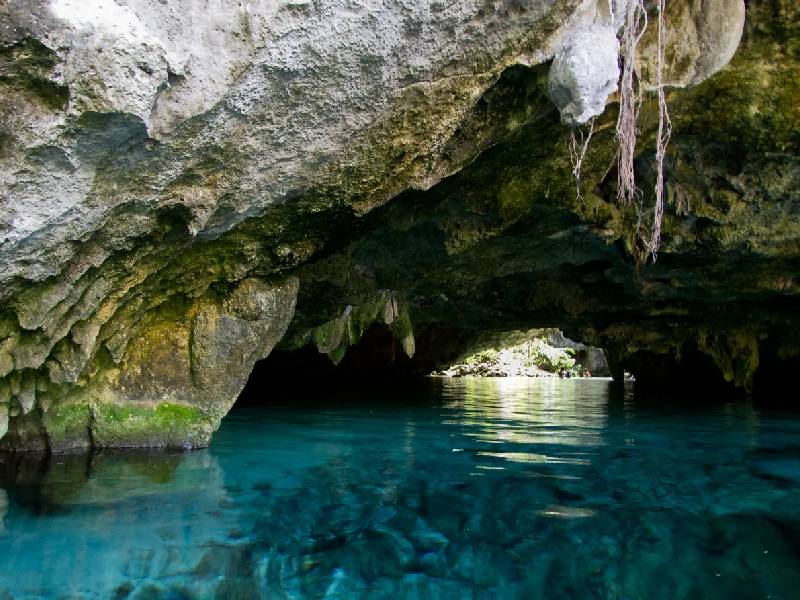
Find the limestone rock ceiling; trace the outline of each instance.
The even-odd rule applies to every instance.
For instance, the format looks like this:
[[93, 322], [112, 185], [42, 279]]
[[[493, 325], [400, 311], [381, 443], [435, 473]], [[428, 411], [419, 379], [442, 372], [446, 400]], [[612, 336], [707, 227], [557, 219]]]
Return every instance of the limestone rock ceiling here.
[[[566, 0], [424, 2], [374, 1], [227, 3], [90, 0], [10, 1], [0, 7], [0, 428], [5, 446], [56, 448], [86, 445], [203, 445], [233, 401], [254, 363], [284, 336], [284, 347], [313, 343], [337, 360], [374, 320], [390, 324], [407, 352], [414, 353], [414, 335], [441, 325], [476, 330], [563, 324], [614, 350], [620, 362], [641, 352], [678, 352], [688, 342], [709, 353], [733, 381], [748, 385], [761, 336], [780, 329], [788, 353], [795, 342], [798, 248], [797, 84], [796, 8], [787, 0], [750, 5], [742, 46], [724, 71], [743, 29], [742, 1], [672, 2], [668, 80], [677, 86], [701, 84], [669, 96], [676, 130], [670, 149], [667, 220], [660, 261], [635, 273], [637, 215], [614, 204], [613, 81], [622, 1]], [[564, 128], [550, 96], [559, 104], [565, 122], [582, 122], [602, 109], [584, 169], [582, 199], [576, 198]], [[639, 168], [646, 205], [652, 164], [653, 108], [644, 103]], [[580, 40], [606, 40], [599, 78]], [[225, 381], [213, 402], [205, 391], [216, 374]], [[178, 436], [162, 435], [165, 422], [186, 425]], [[548, 60], [563, 65], [548, 85]], [[644, 39], [642, 73], [652, 53]]]

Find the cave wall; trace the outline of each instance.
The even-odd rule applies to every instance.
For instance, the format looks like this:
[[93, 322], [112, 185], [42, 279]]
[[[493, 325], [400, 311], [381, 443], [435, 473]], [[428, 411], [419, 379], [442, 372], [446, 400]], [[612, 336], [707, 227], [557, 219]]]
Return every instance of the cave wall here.
[[[499, 2], [303, 2], [221, 6], [197, 14], [193, 2], [95, 2], [11, 0], [0, 9], [0, 290], [0, 442], [6, 449], [136, 445], [203, 446], [245, 382], [251, 365], [279, 342], [284, 350], [309, 346], [339, 362], [374, 322], [386, 327], [407, 357], [424, 350], [431, 363], [485, 331], [560, 325], [575, 337], [610, 349], [619, 365], [639, 351], [678, 357], [685, 343], [701, 347], [734, 385], [748, 387], [764, 343], [790, 357], [797, 346], [798, 199], [797, 8], [788, 0], [748, 3], [746, 20], [741, 0], [669, 3], [669, 100], [675, 126], [667, 170], [668, 206], [662, 250], [655, 264], [641, 265], [640, 230], [652, 199], [654, 108], [649, 99], [643, 104], [638, 164], [645, 210], [623, 209], [615, 203], [614, 144], [615, 97], [608, 81], [620, 61], [616, 41], [624, 1], [534, 0]], [[599, 111], [578, 194], [570, 170], [567, 126]], [[589, 69], [579, 60], [595, 40], [604, 39], [605, 60]], [[645, 81], [653, 46], [646, 38], [639, 67]], [[743, 44], [725, 67], [744, 29]]]
[[656, 110], [654, 99], [646, 97], [641, 110], [641, 133], [636, 164], [642, 198], [640, 207], [621, 207], [616, 199], [615, 136], [616, 104], [595, 121], [577, 195], [569, 155], [569, 135], [547, 95], [548, 71], [543, 67], [509, 69], [479, 104], [485, 115], [501, 107], [524, 123], [459, 172], [427, 192], [411, 191], [369, 216], [363, 230], [343, 249], [301, 267], [298, 314], [281, 346], [294, 347], [307, 343], [307, 330], [343, 306], [360, 304], [378, 289], [392, 289], [401, 303], [408, 302], [415, 331], [447, 323], [461, 330], [461, 340], [473, 345], [482, 330], [510, 331], [532, 327], [561, 327], [570, 336], [606, 349], [618, 375], [627, 369], [655, 386], [680, 380], [685, 387], [700, 383], [697, 377], [674, 377], [681, 368], [749, 393], [760, 366], [775, 371], [798, 355], [798, 290], [800, 222], [798, 152], [800, 113], [793, 98], [798, 86], [797, 8], [787, 2], [750, 3], [741, 46], [728, 67], [694, 88], [682, 89], [683, 75], [667, 95], [674, 126], [666, 165], [666, 208], [661, 249], [655, 261], [649, 260], [644, 243], [652, 220]]
[[[508, 64], [546, 61], [566, 35], [597, 12], [593, 2], [569, 0], [485, 3], [352, 2], [223, 4], [199, 7], [191, 0], [163, 3], [151, 0], [79, 2], [71, 0], [13, 0], [0, 6], [0, 166], [3, 203], [0, 212], [0, 431], [11, 448], [93, 444], [97, 445], [202, 444], [209, 438], [204, 406], [186, 386], [196, 322], [207, 303], [219, 305], [243, 281], [280, 279], [369, 211], [408, 187], [426, 188], [471, 158], [483, 142], [478, 135], [466, 141], [462, 157], [443, 156], [443, 148], [470, 109]], [[156, 418], [166, 424], [181, 417], [201, 431], [162, 439], [127, 413], [131, 404], [151, 412], [168, 400], [179, 405]], [[107, 404], [130, 434], [96, 432], [96, 413]], [[91, 408], [88, 429], [85, 409], [76, 417], [51, 418], [75, 396]], [[238, 391], [232, 385], [220, 405], [230, 404]], [[281, 313], [271, 326], [278, 330], [286, 325]], [[177, 375], [162, 363], [180, 364]], [[261, 339], [260, 353], [270, 349]]]

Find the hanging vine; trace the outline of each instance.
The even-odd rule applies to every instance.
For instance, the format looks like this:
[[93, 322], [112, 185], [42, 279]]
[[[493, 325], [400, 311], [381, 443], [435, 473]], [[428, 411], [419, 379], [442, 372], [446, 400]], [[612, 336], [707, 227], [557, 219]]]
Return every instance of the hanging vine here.
[[[620, 107], [616, 127], [617, 152], [616, 157], [618, 182], [617, 200], [621, 207], [634, 207], [637, 215], [636, 238], [641, 244], [642, 252], [637, 260], [645, 261], [648, 256], [655, 262], [660, 246], [665, 197], [664, 165], [667, 147], [672, 133], [672, 125], [666, 101], [664, 75], [666, 43], [666, 0], [656, 0], [657, 25], [656, 89], [658, 105], [658, 127], [655, 152], [656, 165], [655, 198], [652, 223], [649, 228], [645, 222], [641, 193], [636, 184], [635, 164], [639, 114], [642, 100], [642, 85], [636, 70], [638, 48], [648, 26], [647, 10], [643, 0], [629, 0], [625, 9], [625, 20], [621, 41], [621, 50], [624, 57], [619, 85], [620, 93]], [[594, 117], [589, 123], [587, 130], [573, 128], [569, 146], [572, 172], [576, 185], [576, 200], [582, 200], [581, 181], [582, 166], [594, 129]]]
[[647, 26], [647, 15], [642, 0], [632, 0], [627, 3], [622, 42], [624, 61], [620, 83], [620, 108], [616, 127], [618, 175], [618, 200], [622, 206], [630, 206], [637, 198], [638, 192], [635, 182], [634, 165], [638, 115], [641, 102], [641, 94], [635, 85], [635, 68], [637, 48]]
[[664, 186], [664, 160], [668, 143], [671, 136], [672, 126], [665, 97], [663, 76], [666, 39], [665, 12], [665, 0], [658, 0], [657, 8], [658, 14], [657, 82], [658, 106], [658, 130], [656, 142], [656, 173], [654, 218], [649, 245], [649, 250], [654, 262], [660, 247], [661, 229], [663, 217], [665, 191]]
[[589, 143], [593, 134], [595, 117], [589, 121], [589, 127], [585, 133], [583, 129], [578, 129], [578, 134], [576, 137], [576, 129], [572, 129], [569, 148], [570, 152], [571, 163], [573, 168], [572, 173], [575, 180], [576, 188], [576, 199], [580, 201], [582, 199], [581, 184], [581, 173], [583, 161], [587, 151]]
[[647, 226], [643, 227], [643, 210], [640, 200], [640, 194], [635, 181], [635, 157], [638, 134], [637, 125], [642, 98], [641, 85], [635, 70], [638, 47], [648, 25], [647, 13], [643, 0], [632, 0], [627, 4], [622, 41], [624, 61], [620, 85], [620, 109], [616, 127], [618, 176], [617, 198], [621, 206], [627, 207], [635, 204], [638, 218], [637, 235], [644, 246], [643, 261], [649, 256], [654, 262], [660, 248], [665, 196], [664, 164], [667, 146], [672, 132], [672, 126], [666, 101], [664, 77], [666, 43], [665, 0], [656, 0], [657, 24], [656, 89], [658, 105], [658, 128], [656, 140], [656, 180], [654, 186], [655, 197], [652, 223], [647, 234]]

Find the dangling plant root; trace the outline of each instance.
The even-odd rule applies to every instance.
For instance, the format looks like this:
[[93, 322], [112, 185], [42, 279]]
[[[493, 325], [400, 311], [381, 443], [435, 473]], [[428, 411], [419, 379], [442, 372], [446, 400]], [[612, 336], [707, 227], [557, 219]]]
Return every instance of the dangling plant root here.
[[657, 85], [659, 116], [656, 144], [656, 166], [655, 205], [653, 225], [649, 245], [649, 250], [653, 260], [655, 262], [660, 245], [661, 231], [663, 216], [665, 191], [664, 186], [664, 161], [666, 150], [672, 131], [672, 125], [667, 106], [665, 94], [663, 77], [666, 33], [665, 26], [665, 0], [658, 0], [658, 42], [657, 65]]
[[[636, 186], [634, 163], [638, 133], [637, 124], [642, 97], [641, 83], [637, 80], [635, 70], [637, 50], [648, 24], [647, 15], [643, 0], [632, 0], [627, 4], [622, 42], [624, 62], [620, 84], [620, 108], [616, 130], [618, 146], [618, 201], [623, 208], [635, 205], [638, 217], [637, 232], [642, 230], [642, 209], [639, 191]], [[655, 262], [660, 245], [665, 196], [664, 161], [672, 127], [667, 107], [664, 86], [665, 49], [666, 45], [665, 0], [657, 0], [658, 26], [657, 63], [656, 67], [658, 107], [658, 131], [656, 141], [656, 164], [655, 201], [652, 225], [648, 234], [636, 233], [645, 249], [640, 260], [646, 260], [648, 256]]]
[[572, 129], [570, 143], [570, 153], [571, 163], [573, 168], [572, 173], [574, 177], [576, 186], [576, 200], [582, 200], [581, 185], [581, 173], [583, 161], [587, 151], [589, 143], [593, 134], [595, 117], [589, 121], [589, 129], [585, 132], [581, 129], [577, 129], [578, 133], [576, 137], [576, 129]]
[[[652, 225], [649, 229], [644, 224], [642, 200], [640, 190], [636, 187], [635, 170], [636, 146], [638, 135], [637, 125], [642, 99], [642, 84], [636, 73], [636, 60], [638, 47], [648, 25], [647, 13], [643, 0], [629, 0], [626, 6], [625, 23], [621, 43], [624, 59], [620, 83], [620, 107], [616, 127], [618, 179], [617, 198], [619, 205], [626, 208], [633, 206], [637, 216], [637, 223], [633, 234], [635, 239], [634, 247], [640, 248], [641, 252], [634, 252], [637, 264], [645, 263], [649, 256], [655, 262], [660, 246], [665, 197], [664, 165], [667, 147], [672, 133], [672, 126], [666, 100], [664, 76], [666, 41], [665, 6], [666, 0], [656, 0], [658, 16], [657, 72], [658, 128], [656, 143], [656, 161], [655, 202]], [[576, 200], [582, 200], [581, 181], [582, 166], [594, 129], [594, 117], [590, 122], [587, 131], [572, 129], [569, 150], [576, 186]]]
[[627, 5], [622, 46], [624, 61], [620, 83], [620, 107], [616, 129], [616, 134], [618, 145], [618, 200], [622, 206], [629, 206], [634, 202], [638, 193], [635, 182], [634, 164], [637, 135], [637, 120], [642, 97], [635, 84], [635, 68], [637, 48], [647, 26], [647, 16], [642, 0], [630, 0]]

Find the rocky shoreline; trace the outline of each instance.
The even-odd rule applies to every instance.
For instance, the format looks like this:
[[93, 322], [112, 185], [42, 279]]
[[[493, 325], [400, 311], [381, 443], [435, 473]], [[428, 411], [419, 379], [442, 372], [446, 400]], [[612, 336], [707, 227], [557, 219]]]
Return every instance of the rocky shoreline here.
[[561, 331], [553, 329], [530, 331], [528, 340], [505, 347], [490, 347], [463, 357], [457, 362], [445, 369], [437, 371], [433, 375], [449, 377], [477, 376], [484, 377], [559, 377], [564, 378], [581, 377], [610, 376], [608, 365], [602, 350], [566, 338]]

